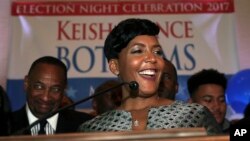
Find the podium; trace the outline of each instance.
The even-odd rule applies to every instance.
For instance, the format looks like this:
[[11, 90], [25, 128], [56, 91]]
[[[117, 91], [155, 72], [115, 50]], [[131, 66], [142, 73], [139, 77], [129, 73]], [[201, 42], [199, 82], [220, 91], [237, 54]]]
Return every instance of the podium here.
[[156, 130], [132, 131], [109, 132], [102, 132], [80, 133], [73, 133], [61, 134], [51, 135], [31, 136], [16, 136], [0, 137], [0, 141], [229, 141], [229, 135], [214, 135], [208, 136], [203, 128], [174, 128], [176, 129]]

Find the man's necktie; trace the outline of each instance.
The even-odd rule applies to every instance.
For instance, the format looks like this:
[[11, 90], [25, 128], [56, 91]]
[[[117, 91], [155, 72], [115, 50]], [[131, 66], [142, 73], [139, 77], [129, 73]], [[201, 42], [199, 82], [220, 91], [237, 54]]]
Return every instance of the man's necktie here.
[[39, 134], [46, 134], [45, 127], [46, 124], [48, 123], [47, 120], [42, 120], [40, 123], [40, 129], [38, 133]]

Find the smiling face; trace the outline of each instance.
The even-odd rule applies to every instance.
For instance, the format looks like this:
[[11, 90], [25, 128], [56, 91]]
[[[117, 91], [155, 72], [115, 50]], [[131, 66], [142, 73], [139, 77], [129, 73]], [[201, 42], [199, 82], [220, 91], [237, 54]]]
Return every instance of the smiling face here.
[[164, 61], [162, 57], [163, 53], [160, 45], [156, 37], [155, 36], [141, 35], [140, 35], [131, 40], [127, 46], [120, 52], [118, 58], [120, 59], [111, 59], [109, 62], [110, 69], [115, 75], [119, 74], [120, 78], [125, 82], [136, 81], [139, 83], [139, 96], [144, 97], [148, 97], [157, 94], [158, 86], [160, 82], [161, 76], [163, 72], [164, 65]]
[[29, 107], [31, 111], [36, 117], [40, 118], [49, 113], [50, 112], [57, 110], [61, 103], [66, 85], [65, 79], [66, 80], [63, 69], [58, 66], [50, 64], [42, 63], [40, 63], [33, 69], [29, 76], [26, 76], [25, 79], [24, 87], [27, 94], [27, 100]]
[[198, 103], [207, 107], [214, 116], [219, 124], [221, 124], [224, 120], [226, 112], [226, 107], [224, 91], [223, 87], [219, 86], [221, 85], [213, 84], [204, 84], [200, 86], [199, 87], [195, 93], [193, 99], [192, 97], [193, 102], [194, 102]]

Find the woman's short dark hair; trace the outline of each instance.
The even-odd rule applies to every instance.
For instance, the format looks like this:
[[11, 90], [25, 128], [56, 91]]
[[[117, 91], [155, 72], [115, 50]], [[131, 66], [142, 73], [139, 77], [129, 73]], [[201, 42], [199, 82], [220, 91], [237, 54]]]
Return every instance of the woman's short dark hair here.
[[113, 58], [117, 59], [119, 54], [123, 48], [125, 48], [132, 39], [139, 35], [146, 35], [155, 36], [159, 34], [159, 28], [155, 23], [151, 21], [146, 19], [141, 19], [132, 18], [121, 21], [111, 32], [110, 32], [105, 41], [104, 48], [104, 52], [106, 57], [108, 61]]

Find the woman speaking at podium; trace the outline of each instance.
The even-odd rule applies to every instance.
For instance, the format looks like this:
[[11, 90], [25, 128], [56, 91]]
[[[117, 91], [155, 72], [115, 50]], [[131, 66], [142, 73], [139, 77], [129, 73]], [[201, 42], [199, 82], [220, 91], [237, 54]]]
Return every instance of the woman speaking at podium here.
[[190, 104], [178, 101], [174, 101], [167, 99], [158, 97], [158, 92], [159, 84], [163, 75], [164, 65], [163, 52], [162, 47], [158, 41], [159, 27], [152, 21], [145, 19], [137, 19], [131, 18], [120, 22], [110, 33], [105, 40], [104, 51], [106, 57], [108, 61], [110, 70], [114, 74], [123, 82], [128, 82], [135, 81], [139, 84], [139, 88], [137, 90], [133, 90], [127, 85], [122, 85], [122, 102], [120, 107], [114, 110], [102, 114], [80, 125], [79, 130], [84, 132], [107, 131], [120, 131], [143, 130], [159, 129], [178, 128], [200, 127], [204, 127], [208, 134], [214, 134], [221, 133], [221, 130], [216, 122], [216, 121], [209, 111], [203, 106], [194, 103]]

